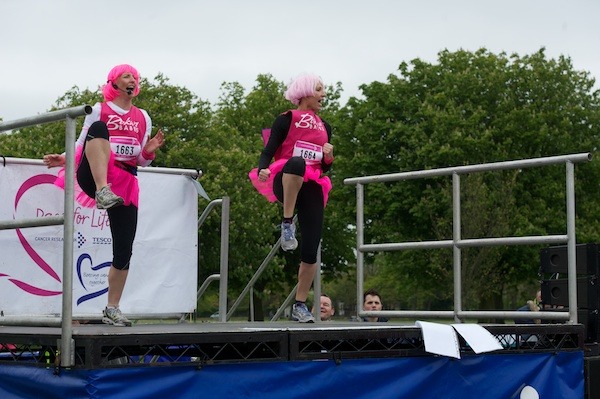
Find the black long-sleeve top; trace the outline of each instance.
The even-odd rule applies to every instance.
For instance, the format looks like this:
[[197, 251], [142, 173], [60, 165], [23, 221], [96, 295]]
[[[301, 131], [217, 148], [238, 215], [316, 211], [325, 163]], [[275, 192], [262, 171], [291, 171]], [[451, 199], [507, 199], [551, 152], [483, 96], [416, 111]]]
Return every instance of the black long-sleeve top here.
[[[286, 138], [291, 125], [292, 117], [292, 112], [286, 112], [279, 115], [275, 120], [272, 126], [269, 139], [266, 145], [263, 149], [259, 158], [258, 171], [260, 174], [260, 170], [268, 167], [276, 151], [282, 144]], [[326, 129], [329, 143], [331, 141], [332, 130], [330, 125], [325, 121], [321, 119]], [[330, 170], [332, 163], [327, 164], [324, 159], [320, 162], [324, 173]]]

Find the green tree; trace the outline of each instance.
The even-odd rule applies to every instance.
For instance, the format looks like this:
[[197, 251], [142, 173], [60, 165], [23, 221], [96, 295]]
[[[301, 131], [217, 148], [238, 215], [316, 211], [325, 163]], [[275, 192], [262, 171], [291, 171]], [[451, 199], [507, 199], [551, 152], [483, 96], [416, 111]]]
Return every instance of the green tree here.
[[[34, 126], [20, 129], [16, 129], [8, 134], [0, 134], [0, 154], [9, 157], [15, 157], [36, 159], [40, 159], [44, 154], [53, 153], [63, 153], [65, 146], [65, 133], [66, 123], [63, 121]], [[81, 90], [76, 86], [74, 86], [56, 101], [56, 103], [48, 110], [50, 111], [88, 104], [93, 104], [101, 99], [100, 95], [87, 89]], [[76, 136], [78, 136], [84, 118], [76, 118]]]
[[[279, 237], [280, 209], [278, 205], [270, 204], [253, 189], [247, 174], [257, 163], [262, 146], [261, 129], [269, 127], [278, 114], [290, 108], [291, 104], [283, 98], [284, 84], [275, 80], [271, 75], [259, 75], [253, 88], [247, 92], [238, 82], [222, 83], [222, 95], [214, 108], [184, 87], [172, 85], [165, 76], [159, 74], [152, 80], [141, 80], [142, 90], [134, 103], [149, 112], [153, 122], [154, 132], [160, 127], [166, 133], [166, 144], [157, 155], [153, 165], [201, 170], [204, 174], [200, 180], [210, 197], [216, 199], [227, 196], [231, 199], [230, 222], [229, 280], [230, 298], [238, 295]], [[12, 134], [0, 136], [0, 153], [5, 156], [40, 158], [47, 153], [62, 152], [64, 148], [64, 122], [19, 129]], [[278, 306], [295, 283], [299, 258], [297, 254], [279, 254], [255, 286], [256, 319], [261, 319], [263, 311], [262, 301], [280, 301], [265, 304], [264, 308], [272, 310]], [[199, 284], [210, 274], [219, 272], [220, 250], [220, 217], [211, 215], [199, 231]], [[328, 226], [325, 235], [327, 243], [323, 245], [323, 259], [326, 278], [342, 272], [348, 263], [347, 258], [352, 256], [350, 248], [334, 228]], [[85, 104], [94, 104], [102, 99], [100, 93], [74, 87], [56, 101], [52, 109], [60, 109]], [[337, 87], [330, 87], [330, 94], [324, 113], [332, 118], [339, 105], [341, 86], [338, 82]], [[215, 301], [213, 288], [208, 300], [199, 302], [199, 312], [214, 312]], [[203, 211], [208, 203], [203, 199], [199, 199], [199, 212]], [[344, 226], [334, 217], [328, 216], [330, 224]], [[80, 118], [78, 124], [78, 132], [84, 119]]]
[[[356, 197], [354, 187], [342, 184], [349, 177], [574, 153], [595, 151], [600, 114], [598, 92], [593, 89], [594, 82], [586, 72], [575, 71], [569, 58], [547, 59], [543, 50], [527, 56], [492, 54], [484, 49], [474, 52], [439, 52], [437, 63], [427, 63], [417, 59], [400, 65], [397, 74], [390, 75], [386, 81], [362, 85], [363, 98], [352, 98], [342, 107], [339, 103], [341, 84], [328, 87], [328, 99], [320, 115], [332, 125], [336, 160], [330, 173], [334, 186], [325, 215], [322, 255], [324, 287], [341, 297], [346, 295], [347, 276], [352, 277]], [[231, 200], [229, 268], [230, 297], [236, 297], [279, 237], [280, 206], [269, 203], [253, 189], [246, 174], [255, 167], [262, 147], [261, 129], [268, 128], [277, 115], [291, 107], [283, 97], [284, 84], [267, 75], [259, 75], [249, 91], [236, 82], [223, 83], [221, 97], [214, 107], [183, 87], [172, 85], [161, 73], [150, 81], [144, 79], [136, 104], [150, 113], [155, 129], [162, 127], [168, 140], [153, 165], [202, 170], [201, 182], [212, 199], [228, 196]], [[565, 233], [564, 166], [468, 175], [461, 178], [463, 238], [514, 236]], [[365, 239], [366, 243], [449, 239], [452, 235], [451, 186], [450, 178], [435, 178], [393, 183], [380, 183], [366, 186]], [[452, 306], [452, 254], [450, 250], [413, 251], [367, 254], [367, 287], [377, 287], [390, 307], [440, 309]], [[463, 249], [465, 308], [499, 307], [502, 296], [534, 281], [539, 264], [539, 247]], [[49, 152], [64, 151], [64, 122], [20, 129], [0, 138], [0, 155], [37, 159]], [[255, 286], [256, 319], [277, 307], [295, 283], [299, 254], [280, 253]], [[597, 241], [599, 168], [597, 161], [577, 166], [577, 229], [579, 242]], [[220, 240], [220, 218], [210, 216], [199, 232], [200, 281], [219, 270]], [[101, 101], [100, 93], [73, 87], [52, 108], [56, 109]], [[214, 291], [198, 305], [201, 312], [214, 312]], [[199, 198], [200, 212], [208, 202]]]
[[[598, 142], [599, 98], [588, 73], [574, 70], [569, 58], [547, 59], [543, 49], [528, 56], [494, 54], [482, 49], [478, 51], [439, 52], [437, 63], [429, 64], [418, 59], [400, 65], [398, 74], [389, 76], [386, 83], [376, 82], [361, 86], [364, 99], [351, 98], [340, 112], [341, 119], [337, 173], [346, 177], [378, 174], [594, 151]], [[462, 238], [474, 238], [565, 233], [564, 166], [471, 175], [462, 178]], [[365, 194], [365, 242], [392, 242], [448, 239], [452, 237], [451, 181], [448, 177], [368, 185]], [[368, 255], [367, 259], [377, 273], [368, 282], [395, 289], [395, 297], [428, 308], [451, 303], [452, 283], [452, 253], [448, 250], [420, 250]], [[535, 282], [539, 263], [539, 247], [524, 247], [470, 249], [463, 251], [464, 307], [482, 309], [501, 306], [502, 293], [524, 281]], [[577, 166], [578, 238], [580, 242], [597, 240], [598, 206], [598, 162]], [[345, 187], [345, 218], [354, 217], [354, 187]]]

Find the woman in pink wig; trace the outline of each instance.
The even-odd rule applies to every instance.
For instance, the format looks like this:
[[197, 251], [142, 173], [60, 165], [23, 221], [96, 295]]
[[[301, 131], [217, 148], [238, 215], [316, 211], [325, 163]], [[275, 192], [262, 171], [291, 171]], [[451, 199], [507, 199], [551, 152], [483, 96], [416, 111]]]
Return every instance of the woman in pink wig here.
[[296, 209], [302, 238], [301, 251], [301, 261], [298, 274], [298, 286], [292, 312], [292, 319], [303, 323], [314, 322], [314, 318], [306, 306], [306, 302], [314, 277], [316, 269], [317, 253], [322, 234], [324, 211], [332, 185], [329, 177], [322, 175], [329, 170], [334, 159], [331, 141], [331, 127], [317, 115], [326, 96], [324, 86], [320, 77], [312, 74], [305, 74], [298, 77], [289, 84], [284, 97], [298, 107], [278, 116], [273, 123], [268, 140], [260, 156], [258, 167], [250, 172], [249, 176], [254, 186], [271, 202], [278, 200], [283, 204], [283, 217], [281, 225], [281, 245], [283, 250], [291, 251], [297, 248], [298, 242], [295, 236], [296, 226], [292, 220]]
[[[138, 95], [140, 78], [137, 70], [129, 64], [116, 65], [109, 73], [106, 84], [101, 88], [105, 102], [95, 104], [91, 114], [86, 116], [81, 133], [76, 144], [76, 174], [78, 186], [81, 191], [76, 199], [83, 205], [106, 209], [109, 218], [113, 247], [113, 260], [108, 276], [108, 302], [103, 312], [102, 322], [118, 326], [131, 326], [131, 321], [124, 316], [119, 308], [119, 304], [127, 278], [137, 225], [139, 190], [137, 175], [137, 166], [148, 166], [155, 157], [155, 153], [164, 143], [164, 135], [160, 129], [151, 139], [152, 122], [147, 112], [134, 106], [132, 100]], [[44, 157], [44, 163], [49, 167], [62, 166], [66, 163], [64, 154], [49, 154]], [[56, 185], [64, 185], [64, 174], [59, 173]]]

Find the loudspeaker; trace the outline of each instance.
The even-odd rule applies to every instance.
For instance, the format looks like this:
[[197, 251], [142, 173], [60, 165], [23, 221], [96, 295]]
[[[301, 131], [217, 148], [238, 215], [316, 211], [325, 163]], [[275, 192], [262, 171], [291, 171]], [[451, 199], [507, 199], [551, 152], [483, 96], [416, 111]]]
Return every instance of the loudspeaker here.
[[598, 335], [600, 331], [600, 320], [599, 311], [596, 309], [578, 309], [578, 323], [585, 325], [585, 342], [598, 342]]
[[600, 378], [597, 377], [600, 375], [600, 357], [596, 356], [591, 356], [589, 357], [584, 357], [584, 364], [585, 386], [584, 395], [585, 399], [594, 399], [600, 397]]
[[[577, 274], [590, 275], [598, 275], [600, 270], [600, 249], [598, 244], [592, 243], [587, 244], [580, 244], [576, 245], [576, 268]], [[568, 260], [567, 251], [567, 245], [545, 248], [541, 250], [541, 271], [545, 273], [567, 273]]]
[[[578, 316], [578, 322], [584, 326], [584, 341], [587, 343], [593, 343], [600, 342], [600, 313], [598, 309], [588, 309], [578, 308], [577, 314]], [[568, 308], [562, 307], [563, 308], [544, 309], [543, 312], [568, 312]], [[551, 324], [558, 323], [557, 321], [549, 320], [541, 320], [542, 324]]]
[[[600, 309], [598, 282], [596, 276], [577, 277], [577, 304], [578, 308], [591, 309]], [[568, 306], [568, 279], [562, 278], [560, 279], [541, 280], [541, 289], [542, 301], [545, 305]]]

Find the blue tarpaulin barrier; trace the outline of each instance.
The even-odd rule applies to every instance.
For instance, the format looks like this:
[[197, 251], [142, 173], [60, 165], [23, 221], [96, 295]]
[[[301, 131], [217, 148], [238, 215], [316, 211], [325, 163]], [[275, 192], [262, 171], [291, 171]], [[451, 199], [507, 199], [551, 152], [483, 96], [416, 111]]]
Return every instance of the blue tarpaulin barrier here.
[[452, 398], [519, 399], [531, 396], [532, 391], [541, 399], [573, 399], [584, 398], [583, 352], [569, 352], [521, 354], [493, 354], [466, 356], [460, 359], [433, 356], [373, 359], [342, 359], [339, 364], [331, 360], [218, 364], [209, 364], [202, 367], [186, 366], [146, 366], [88, 370], [82, 369], [61, 369], [59, 375], [53, 375], [53, 370], [29, 365], [0, 365], [0, 399], [53, 398], [121, 398], [125, 399], [172, 398], [287, 398], [395, 398]]

